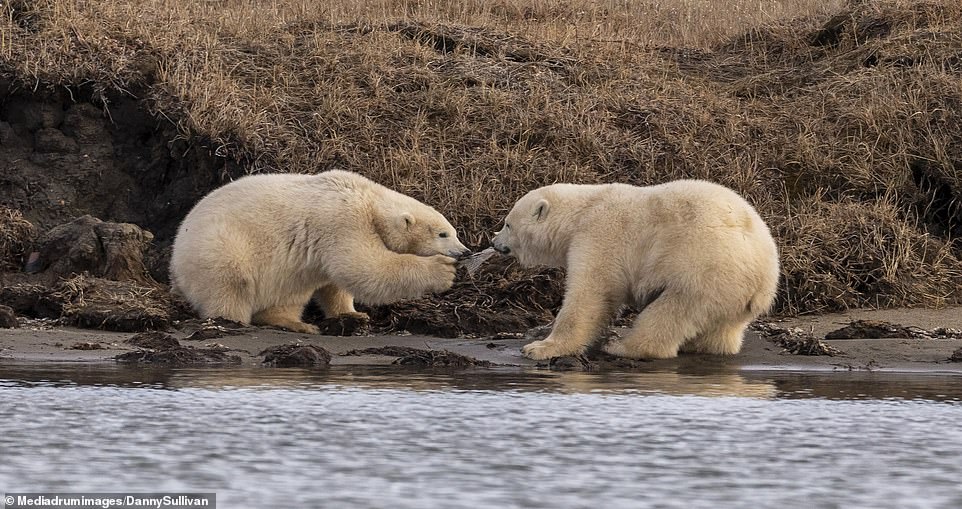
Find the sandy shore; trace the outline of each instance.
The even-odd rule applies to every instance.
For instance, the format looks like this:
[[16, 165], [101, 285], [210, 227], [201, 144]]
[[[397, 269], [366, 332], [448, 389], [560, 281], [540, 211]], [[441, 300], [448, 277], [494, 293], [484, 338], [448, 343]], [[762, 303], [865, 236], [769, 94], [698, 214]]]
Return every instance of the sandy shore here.
[[[733, 369], [747, 371], [774, 370], [823, 371], [852, 370], [962, 373], [962, 363], [948, 361], [949, 357], [962, 346], [962, 339], [915, 339], [909, 338], [825, 340], [826, 344], [843, 352], [834, 356], [816, 356], [794, 355], [756, 333], [749, 333], [741, 354], [729, 357], [701, 355], [683, 355], [676, 359], [640, 362], [630, 366], [591, 366], [595, 369], [643, 371]], [[535, 368], [546, 364], [524, 359], [519, 350], [526, 340], [516, 337], [496, 337], [447, 339], [414, 335], [337, 337], [300, 334], [265, 328], [247, 328], [234, 335], [199, 341], [185, 341], [190, 329], [171, 333], [185, 346], [201, 347], [221, 345], [240, 358], [242, 366], [259, 366], [264, 359], [259, 353], [271, 346], [295, 342], [320, 346], [333, 354], [331, 365], [389, 365], [398, 358], [391, 355], [342, 355], [352, 350], [392, 346], [409, 347], [427, 350], [445, 350], [497, 365]], [[125, 352], [136, 351], [137, 347], [124, 343], [135, 334], [63, 327], [50, 327], [38, 322], [30, 322], [18, 329], [0, 329], [0, 363], [115, 362], [114, 357]], [[858, 319], [878, 320], [930, 329], [945, 327], [962, 329], [962, 307], [938, 310], [901, 309], [880, 311], [853, 311], [841, 314], [830, 314], [776, 321], [777, 326], [800, 327], [818, 337]]]

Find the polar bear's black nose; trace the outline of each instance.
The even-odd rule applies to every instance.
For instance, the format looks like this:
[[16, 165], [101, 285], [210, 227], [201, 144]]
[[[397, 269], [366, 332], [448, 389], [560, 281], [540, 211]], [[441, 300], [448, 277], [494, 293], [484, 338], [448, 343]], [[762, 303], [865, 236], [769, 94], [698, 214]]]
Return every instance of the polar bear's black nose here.
[[467, 248], [463, 249], [464, 250], [453, 252], [452, 255], [453, 257], [459, 259], [467, 257], [472, 254], [471, 250]]
[[493, 245], [494, 249], [500, 253], [506, 255], [510, 254], [511, 250], [508, 246], [501, 246]]

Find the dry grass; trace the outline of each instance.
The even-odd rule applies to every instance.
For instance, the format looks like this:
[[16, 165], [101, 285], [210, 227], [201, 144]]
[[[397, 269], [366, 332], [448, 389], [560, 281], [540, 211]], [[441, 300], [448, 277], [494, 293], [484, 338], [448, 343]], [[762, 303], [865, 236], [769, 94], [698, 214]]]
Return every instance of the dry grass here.
[[80, 87], [96, 90], [109, 112], [112, 93], [134, 94], [154, 111], [180, 125], [185, 136], [212, 139], [219, 153], [242, 162], [252, 171], [316, 172], [335, 167], [354, 170], [434, 205], [452, 219], [470, 245], [481, 246], [514, 200], [531, 188], [556, 181], [654, 183], [681, 177], [707, 178], [733, 187], [755, 203], [776, 232], [783, 255], [785, 282], [778, 308], [785, 313], [827, 310], [862, 305], [940, 305], [954, 301], [962, 270], [952, 239], [960, 232], [957, 199], [962, 189], [962, 6], [956, 1], [714, 1], [704, 0], [495, 1], [385, 0], [316, 2], [284, 0], [270, 2], [161, 0], [38, 0], [8, 3], [0, 27], [0, 70], [27, 88]]
[[36, 235], [35, 229], [31, 223], [25, 219], [19, 211], [0, 206], [0, 272], [7, 269], [18, 270], [22, 268], [26, 252], [35, 239]]

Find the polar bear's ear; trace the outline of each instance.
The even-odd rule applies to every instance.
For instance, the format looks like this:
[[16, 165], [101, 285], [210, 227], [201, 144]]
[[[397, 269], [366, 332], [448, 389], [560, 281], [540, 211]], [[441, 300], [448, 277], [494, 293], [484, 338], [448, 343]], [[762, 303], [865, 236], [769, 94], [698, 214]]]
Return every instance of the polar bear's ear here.
[[399, 225], [404, 226], [404, 228], [409, 230], [416, 222], [415, 218], [410, 212], [405, 212], [401, 214], [399, 221]]
[[536, 218], [539, 221], [543, 220], [547, 215], [549, 211], [550, 207], [549, 203], [546, 199], [542, 199], [535, 205], [535, 211], [533, 214]]

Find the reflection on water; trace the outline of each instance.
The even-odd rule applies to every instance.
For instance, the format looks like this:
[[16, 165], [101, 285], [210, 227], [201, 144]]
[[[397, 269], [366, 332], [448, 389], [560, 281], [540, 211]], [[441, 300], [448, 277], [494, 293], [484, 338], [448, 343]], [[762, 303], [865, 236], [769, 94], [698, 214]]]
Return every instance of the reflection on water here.
[[245, 388], [285, 388], [300, 389], [344, 387], [420, 390], [511, 391], [538, 391], [568, 393], [632, 393], [658, 395], [735, 396], [759, 398], [896, 399], [925, 399], [939, 401], [962, 401], [962, 376], [955, 374], [917, 374], [866, 372], [835, 372], [743, 371], [736, 369], [626, 373], [559, 372], [518, 368], [426, 371], [383, 367], [346, 366], [327, 370], [296, 369], [131, 367], [109, 364], [75, 363], [54, 364], [0, 363], [0, 384], [31, 386], [86, 386], [139, 387], [161, 389], [203, 388], [218, 389]]
[[498, 369], [430, 373], [392, 369], [273, 370], [269, 369], [143, 369], [105, 365], [57, 365], [0, 364], [0, 491], [79, 491], [155, 490], [216, 491], [222, 507], [844, 507], [961, 507], [958, 479], [962, 473], [962, 378], [955, 376], [831, 373], [740, 372], [568, 373]]

